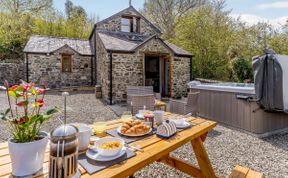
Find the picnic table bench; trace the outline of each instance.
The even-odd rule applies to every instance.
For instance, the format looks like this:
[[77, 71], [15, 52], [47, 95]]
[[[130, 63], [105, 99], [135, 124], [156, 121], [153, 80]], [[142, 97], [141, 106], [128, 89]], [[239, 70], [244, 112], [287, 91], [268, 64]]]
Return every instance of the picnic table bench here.
[[[162, 162], [194, 177], [204, 177], [211, 178], [216, 177], [215, 173], [212, 167], [203, 143], [207, 136], [208, 132], [216, 126], [216, 122], [207, 120], [197, 117], [188, 117], [186, 120], [193, 124], [193, 127], [179, 132], [174, 136], [167, 140], [161, 139], [155, 135], [153, 135], [142, 140], [134, 142], [130, 145], [139, 146], [145, 151], [141, 152], [136, 151], [136, 156], [125, 161], [120, 164], [115, 165], [91, 175], [89, 175], [83, 167], [78, 164], [79, 170], [83, 178], [97, 177], [106, 178], [117, 178], [126, 177], [132, 175], [137, 171], [150, 164], [156, 161]], [[197, 159], [199, 167], [172, 156], [169, 153], [182, 146], [187, 143], [191, 143], [192, 147]], [[0, 177], [11, 177], [11, 162], [7, 143], [0, 143]], [[45, 177], [48, 175], [49, 157], [49, 147], [48, 145], [45, 155], [43, 171], [34, 177]], [[123, 121], [124, 120], [119, 119], [107, 122], [107, 130], [115, 128], [120, 126]], [[164, 115], [164, 119], [171, 117], [177, 117], [182, 116], [175, 114], [166, 112]]]
[[249, 168], [243, 167], [239, 165], [237, 165], [232, 171], [232, 172], [229, 176], [229, 178], [262, 178], [264, 177], [263, 173], [258, 172], [253, 170]]

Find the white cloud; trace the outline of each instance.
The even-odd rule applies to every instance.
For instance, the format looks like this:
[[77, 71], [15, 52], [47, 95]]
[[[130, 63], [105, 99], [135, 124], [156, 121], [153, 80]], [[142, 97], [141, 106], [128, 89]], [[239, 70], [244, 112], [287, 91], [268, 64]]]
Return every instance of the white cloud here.
[[288, 20], [288, 16], [284, 16], [276, 18], [266, 18], [262, 17], [252, 14], [231, 14], [232, 17], [236, 19], [239, 18], [240, 18], [240, 20], [247, 23], [247, 25], [254, 25], [260, 22], [265, 22], [270, 24], [274, 27], [278, 29], [285, 25], [287, 20]]
[[257, 5], [257, 8], [260, 9], [285, 9], [287, 8], [288, 10], [288, 1], [276, 1], [278, 2], [266, 3]]

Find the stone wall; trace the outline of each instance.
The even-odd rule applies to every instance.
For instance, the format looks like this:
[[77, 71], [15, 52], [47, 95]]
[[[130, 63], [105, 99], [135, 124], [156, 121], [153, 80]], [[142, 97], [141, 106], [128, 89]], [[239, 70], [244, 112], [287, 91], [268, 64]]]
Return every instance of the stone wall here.
[[187, 94], [187, 84], [190, 80], [190, 58], [184, 57], [174, 57], [173, 61], [172, 62], [172, 96], [182, 96]]
[[144, 82], [143, 81], [143, 54], [120, 54], [114, 53], [113, 56], [113, 99], [117, 100], [121, 100], [126, 99], [126, 96], [127, 86], [142, 86]]
[[21, 81], [19, 80], [26, 80], [25, 70], [25, 66], [24, 63], [20, 64], [14, 63], [0, 63], [0, 85], [4, 85], [3, 84], [6, 79], [8, 81], [10, 85], [15, 85], [20, 83]]
[[[97, 30], [103, 30], [116, 31], [117, 32], [121, 31], [121, 16], [123, 15], [118, 15], [120, 16], [114, 16], [114, 18], [113, 18], [108, 21], [104, 23], [97, 24]], [[144, 20], [142, 18], [140, 21], [140, 34], [145, 35], [151, 35], [158, 34], [152, 26]], [[136, 16], [139, 14], [136, 14], [132, 11], [127, 11], [122, 14], [125, 15], [132, 15]]]
[[133, 54], [127, 54], [113, 53], [113, 99], [116, 100], [121, 100], [126, 99], [125, 96], [126, 96], [127, 86], [142, 86], [144, 85], [143, 72], [144, 72], [143, 61], [145, 57], [145, 54], [154, 54], [171, 55], [170, 51], [161, 43], [159, 39], [153, 39], [148, 42], [144, 44], [141, 48]]
[[102, 95], [105, 101], [109, 99], [109, 90], [110, 86], [109, 73], [109, 57], [107, 52], [97, 33], [96, 40], [96, 49], [97, 53], [96, 54], [97, 72], [97, 84], [102, 86]]
[[[91, 56], [83, 56], [78, 54], [74, 52], [71, 48], [67, 47], [68, 48], [62, 48], [54, 53], [49, 55], [41, 54], [28, 54], [29, 68], [29, 81], [40, 83], [41, 85], [45, 85], [52, 88], [57, 88], [73, 86], [86, 86], [91, 85]], [[72, 54], [72, 72], [62, 72], [61, 59], [63, 53], [68, 54]]]
[[[124, 53], [113, 53], [112, 57], [113, 79], [112, 86], [113, 84], [113, 101], [125, 100], [126, 96], [127, 86], [143, 86], [144, 82], [143, 75], [144, 77], [143, 71], [144, 73], [143, 61], [145, 57], [145, 54], [155, 54], [163, 56], [172, 56], [172, 95], [185, 95], [187, 92], [187, 84], [190, 79], [190, 59], [183, 57], [174, 57], [170, 50], [158, 39], [152, 39], [141, 47], [139, 50], [132, 54]], [[97, 51], [97, 84], [100, 84], [102, 87], [103, 99], [108, 102], [109, 98], [110, 84], [109, 74], [110, 58], [101, 41], [97, 38], [98, 43], [96, 43]]]

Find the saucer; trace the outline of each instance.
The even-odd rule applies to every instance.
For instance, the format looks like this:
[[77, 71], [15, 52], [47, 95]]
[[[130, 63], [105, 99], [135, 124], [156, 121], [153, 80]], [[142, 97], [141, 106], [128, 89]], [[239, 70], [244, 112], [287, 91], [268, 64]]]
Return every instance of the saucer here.
[[134, 116], [136, 116], [136, 118], [140, 119], [144, 119], [144, 115], [138, 113]]
[[88, 149], [86, 153], [86, 156], [90, 159], [97, 161], [101, 161], [103, 162], [107, 161], [111, 161], [121, 157], [122, 156], [126, 153], [126, 147], [123, 147], [122, 149], [117, 155], [113, 156], [108, 156], [110, 157], [100, 155], [98, 152], [92, 149]]
[[176, 128], [180, 129], [184, 129], [190, 127], [191, 125], [189, 122], [185, 121], [184, 122], [184, 123], [180, 125], [176, 125]]

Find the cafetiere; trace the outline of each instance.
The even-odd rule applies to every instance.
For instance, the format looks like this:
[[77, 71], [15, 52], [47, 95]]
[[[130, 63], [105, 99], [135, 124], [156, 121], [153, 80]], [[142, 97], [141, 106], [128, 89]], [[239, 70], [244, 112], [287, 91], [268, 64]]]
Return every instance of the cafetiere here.
[[77, 170], [78, 163], [77, 165], [78, 153], [78, 129], [74, 126], [66, 124], [66, 97], [70, 94], [66, 92], [65, 91], [62, 95], [64, 96], [64, 124], [58, 127], [51, 132], [50, 137], [51, 142], [50, 143], [50, 149], [49, 172], [49, 178], [77, 178], [81, 176]]

